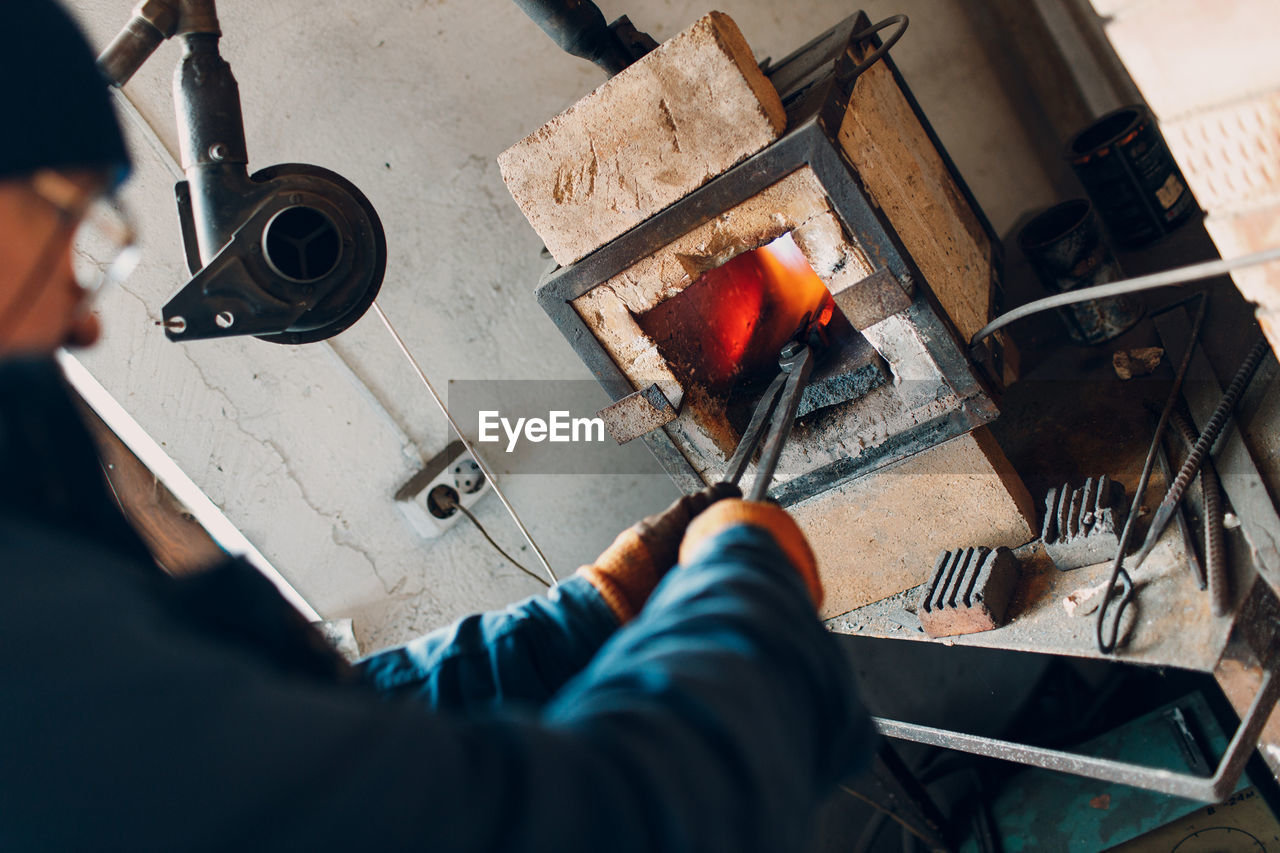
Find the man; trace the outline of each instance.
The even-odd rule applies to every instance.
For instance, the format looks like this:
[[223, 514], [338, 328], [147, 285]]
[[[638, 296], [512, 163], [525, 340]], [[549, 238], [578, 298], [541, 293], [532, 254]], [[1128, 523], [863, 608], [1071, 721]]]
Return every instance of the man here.
[[94, 229], [98, 245], [127, 244], [127, 231], [99, 203], [128, 168], [122, 137], [84, 39], [52, 0], [25, 0], [0, 30], [0, 67], [9, 86], [0, 152], [0, 702], [0, 850], [243, 849], [494, 851], [784, 851], [802, 849], [815, 806], [839, 778], [860, 768], [872, 737], [838, 648], [815, 617], [821, 591], [809, 545], [785, 511], [706, 490], [623, 533], [600, 559], [543, 597], [468, 620], [350, 668], [326, 649], [267, 581], [238, 559], [182, 581], [162, 574], [109, 498], [95, 455], [51, 356], [59, 345], [91, 345], [98, 332], [73, 269], [73, 244]]

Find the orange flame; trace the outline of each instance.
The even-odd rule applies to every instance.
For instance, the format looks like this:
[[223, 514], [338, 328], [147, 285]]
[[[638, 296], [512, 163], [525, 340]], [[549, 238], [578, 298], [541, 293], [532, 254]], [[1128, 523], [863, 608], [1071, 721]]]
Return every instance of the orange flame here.
[[691, 379], [713, 390], [723, 390], [741, 376], [775, 365], [779, 350], [806, 324], [825, 325], [835, 313], [833, 299], [789, 233], [766, 245], [739, 255], [717, 268], [708, 271], [681, 293], [636, 318], [643, 331], [656, 341], [666, 360]]

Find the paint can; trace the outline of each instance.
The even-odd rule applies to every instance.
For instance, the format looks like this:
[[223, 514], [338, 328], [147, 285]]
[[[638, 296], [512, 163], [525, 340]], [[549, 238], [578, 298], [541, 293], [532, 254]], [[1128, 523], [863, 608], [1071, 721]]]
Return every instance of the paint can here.
[[1075, 135], [1068, 144], [1065, 156], [1117, 244], [1123, 247], [1133, 247], [1151, 242], [1175, 229], [1197, 210], [1197, 205], [1149, 109], [1139, 104], [1120, 108], [1101, 117]]
[[[1099, 220], [1088, 200], [1074, 199], [1046, 209], [1026, 224], [1018, 233], [1019, 245], [1041, 283], [1052, 292], [1062, 292], [1113, 282], [1123, 277], [1120, 266], [1103, 234]], [[1081, 344], [1097, 344], [1118, 336], [1130, 328], [1142, 317], [1143, 307], [1128, 295], [1067, 305], [1058, 310], [1072, 340]]]

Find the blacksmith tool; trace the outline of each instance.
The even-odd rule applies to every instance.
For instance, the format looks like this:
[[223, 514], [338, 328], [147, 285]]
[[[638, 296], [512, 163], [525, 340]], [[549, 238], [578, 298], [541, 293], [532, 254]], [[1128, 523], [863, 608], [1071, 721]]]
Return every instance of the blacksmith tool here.
[[[1207, 590], [1208, 584], [1205, 566], [1201, 563], [1196, 548], [1194, 535], [1192, 531], [1185, 504], [1180, 504], [1174, 515], [1186, 555], [1189, 568], [1200, 590]], [[1172, 483], [1175, 475], [1162, 439], [1158, 452], [1159, 467], [1166, 483]], [[1177, 431], [1176, 420], [1179, 415], [1176, 409], [1170, 412], [1170, 423]], [[1194, 445], [1194, 436], [1190, 445]], [[1200, 479], [1203, 487], [1204, 480]]]
[[[1206, 456], [1199, 473], [1203, 507], [1205, 538], [1205, 578], [1201, 585], [1202, 590], [1207, 584], [1211, 597], [1213, 613], [1218, 616], [1226, 615], [1230, 607], [1231, 599], [1225, 551], [1223, 498], [1219, 479], [1212, 460]], [[1170, 422], [1177, 434], [1181, 436], [1188, 452], [1193, 451], [1198, 438], [1197, 432], [1187, 417], [1175, 409], [1171, 414]]]
[[[1105, 655], [1111, 654], [1120, 642], [1121, 621], [1124, 612], [1133, 600], [1135, 588], [1129, 573], [1124, 567], [1124, 559], [1141, 503], [1151, 476], [1165, 428], [1180, 396], [1195, 344], [1198, 339], [1207, 308], [1207, 295], [1201, 294], [1191, 330], [1190, 342], [1177, 370], [1169, 396], [1162, 410], [1135, 489], [1130, 509], [1122, 531], [1110, 574], [1095, 621], [1095, 638], [1099, 651]], [[1115, 606], [1109, 607], [1114, 598]]]
[[793, 341], [784, 346], [779, 357], [779, 373], [771, 382], [757, 406], [749, 423], [728, 465], [723, 482], [737, 485], [756, 450], [764, 444], [748, 501], [761, 501], [765, 499], [783, 447], [791, 432], [802, 393], [810, 376], [814, 362], [813, 348], [804, 343]]
[[1141, 565], [1154, 547], [1171, 518], [1185, 491], [1197, 474], [1202, 463], [1231, 417], [1236, 403], [1255, 374], [1263, 358], [1270, 351], [1266, 339], [1260, 336], [1241, 365], [1227, 390], [1223, 395], [1216, 410], [1202, 432], [1160, 505], [1150, 526], [1143, 546], [1135, 558], [1133, 564], [1135, 568]]

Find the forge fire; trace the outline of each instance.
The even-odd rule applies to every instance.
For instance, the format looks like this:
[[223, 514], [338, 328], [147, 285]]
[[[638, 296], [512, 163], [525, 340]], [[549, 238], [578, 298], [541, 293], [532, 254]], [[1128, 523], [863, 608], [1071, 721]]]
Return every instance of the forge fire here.
[[789, 233], [757, 249], [741, 253], [724, 264], [709, 271], [675, 297], [661, 303], [636, 318], [638, 325], [660, 348], [682, 379], [716, 394], [725, 394], [739, 381], [761, 371], [769, 373], [775, 370], [779, 349], [809, 324], [825, 325], [835, 314], [835, 304], [829, 292]]

